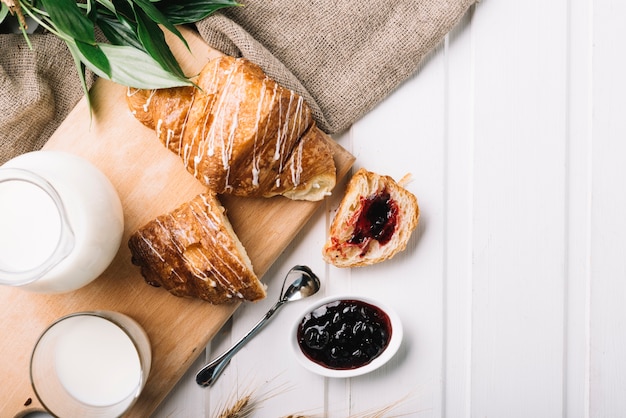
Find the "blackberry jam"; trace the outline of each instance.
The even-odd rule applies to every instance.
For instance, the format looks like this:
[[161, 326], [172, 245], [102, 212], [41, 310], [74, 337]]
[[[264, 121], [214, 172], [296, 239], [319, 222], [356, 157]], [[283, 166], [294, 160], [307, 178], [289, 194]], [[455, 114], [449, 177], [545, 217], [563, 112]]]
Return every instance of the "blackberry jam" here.
[[353, 234], [348, 242], [351, 244], [363, 244], [372, 239], [376, 240], [382, 245], [386, 244], [392, 237], [396, 227], [399, 209], [397, 204], [386, 190], [368, 197], [361, 197], [361, 206], [362, 208], [355, 221]]
[[387, 314], [377, 307], [359, 300], [338, 300], [326, 304], [305, 315], [298, 328], [297, 333], [298, 343], [303, 353], [312, 361], [329, 369], [342, 370], [354, 369], [368, 364], [382, 353], [389, 343], [392, 331], [390, 319]]

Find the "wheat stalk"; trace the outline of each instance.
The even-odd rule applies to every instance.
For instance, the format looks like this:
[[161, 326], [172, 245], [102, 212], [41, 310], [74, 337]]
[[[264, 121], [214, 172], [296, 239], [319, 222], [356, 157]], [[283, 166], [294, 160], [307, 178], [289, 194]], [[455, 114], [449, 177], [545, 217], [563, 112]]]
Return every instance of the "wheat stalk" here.
[[228, 407], [222, 412], [218, 416], [218, 418], [245, 418], [250, 417], [255, 408], [254, 402], [252, 402], [252, 394], [249, 393], [244, 396], [235, 402], [232, 406]]
[[243, 390], [243, 395], [234, 401], [236, 395], [239, 391], [235, 390], [228, 398], [224, 407], [220, 411], [216, 418], [247, 418], [251, 417], [259, 405], [266, 400], [283, 392], [285, 389], [284, 385], [280, 385], [272, 389], [265, 390], [259, 393], [258, 388], [251, 388], [249, 387]]
[[[224, 406], [216, 418], [250, 418], [253, 414], [258, 406], [264, 401], [285, 391], [284, 385], [282, 385], [257, 396], [254, 389], [247, 390], [244, 395], [229, 405]], [[408, 399], [408, 394], [402, 398], [388, 405], [378, 408], [349, 415], [348, 418], [389, 418], [406, 416], [411, 414], [402, 414], [390, 415], [391, 411]], [[305, 415], [302, 413], [292, 413], [281, 418], [321, 418], [323, 415]]]

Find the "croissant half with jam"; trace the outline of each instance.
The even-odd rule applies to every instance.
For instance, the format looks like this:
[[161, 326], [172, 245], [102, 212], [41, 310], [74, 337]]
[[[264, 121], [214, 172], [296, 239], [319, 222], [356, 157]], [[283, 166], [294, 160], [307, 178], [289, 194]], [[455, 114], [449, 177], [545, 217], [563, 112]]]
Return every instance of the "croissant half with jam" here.
[[282, 195], [292, 199], [318, 201], [329, 195], [336, 183], [336, 170], [327, 136], [314, 124], [310, 109], [300, 96], [267, 77], [259, 67], [245, 59], [225, 56], [211, 60], [203, 69], [195, 81], [198, 86], [153, 90], [128, 89], [127, 102], [132, 112], [139, 121], [153, 129], [164, 146], [181, 157], [186, 169], [212, 191], [240, 196], [257, 196], [267, 197]]
[[357, 267], [375, 264], [389, 259], [405, 249], [410, 238], [419, 221], [419, 209], [417, 198], [402, 186], [403, 180], [397, 182], [389, 176], [378, 174], [361, 168], [351, 178], [330, 228], [329, 237], [322, 250], [322, 255], [325, 261], [338, 267]]

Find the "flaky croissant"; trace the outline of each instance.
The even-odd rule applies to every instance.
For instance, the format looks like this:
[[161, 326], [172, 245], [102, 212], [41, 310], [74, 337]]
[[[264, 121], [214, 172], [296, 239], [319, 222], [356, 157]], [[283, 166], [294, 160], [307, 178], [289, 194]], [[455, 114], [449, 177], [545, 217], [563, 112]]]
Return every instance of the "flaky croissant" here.
[[223, 207], [212, 192], [201, 194], [170, 212], [153, 219], [131, 235], [129, 242], [133, 263], [141, 268], [141, 273], [148, 284], [166, 289], [175, 296], [199, 298], [214, 304], [219, 304], [243, 300], [254, 301], [264, 298], [266, 294], [264, 287], [255, 274], [250, 260], [245, 249], [234, 232]]
[[300, 96], [267, 77], [259, 67], [245, 59], [225, 56], [210, 61], [203, 69], [195, 81], [198, 87], [183, 87], [155, 90], [128, 89], [127, 101], [132, 112], [139, 121], [155, 130], [160, 141], [170, 150], [180, 156], [187, 170], [210, 189], [218, 193], [227, 193], [239, 196], [259, 196], [268, 197], [280, 195], [299, 200], [321, 200], [331, 192], [336, 183], [336, 170], [327, 136], [315, 126], [308, 106]]

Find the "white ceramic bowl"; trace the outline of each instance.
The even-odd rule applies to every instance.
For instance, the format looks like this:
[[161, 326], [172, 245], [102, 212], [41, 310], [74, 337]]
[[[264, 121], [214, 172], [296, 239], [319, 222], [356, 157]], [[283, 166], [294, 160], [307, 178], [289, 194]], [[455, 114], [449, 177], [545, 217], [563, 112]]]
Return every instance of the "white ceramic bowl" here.
[[[403, 331], [402, 324], [399, 317], [394, 310], [380, 302], [364, 296], [344, 295], [339, 295], [322, 299], [311, 305], [298, 316], [289, 334], [291, 348], [296, 358], [301, 365], [310, 371], [323, 376], [339, 378], [343, 378], [352, 377], [368, 373], [380, 367], [393, 357], [400, 347], [403, 336]], [[387, 345], [381, 353], [368, 363], [356, 368], [344, 369], [338, 369], [327, 367], [312, 360], [305, 355], [298, 341], [298, 329], [304, 318], [308, 314], [321, 307], [330, 303], [343, 300], [353, 300], [363, 302], [378, 308], [388, 316], [391, 327], [391, 336]]]

